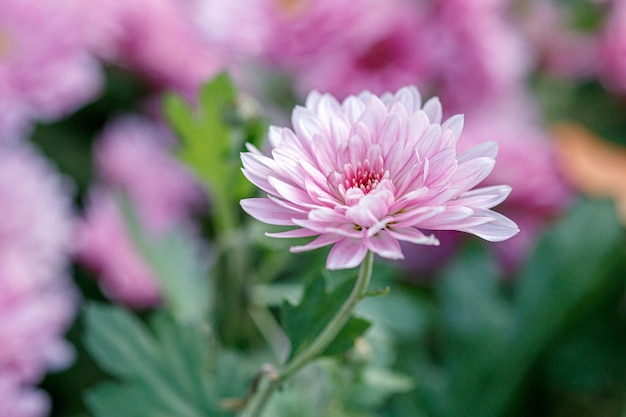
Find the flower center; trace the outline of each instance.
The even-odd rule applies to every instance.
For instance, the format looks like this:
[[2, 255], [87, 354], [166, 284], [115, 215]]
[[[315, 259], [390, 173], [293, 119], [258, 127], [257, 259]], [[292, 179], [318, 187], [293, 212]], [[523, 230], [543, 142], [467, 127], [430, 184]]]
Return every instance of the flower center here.
[[362, 164], [361, 162], [357, 163], [356, 167], [349, 163], [344, 165], [344, 179], [343, 184], [346, 190], [353, 188], [361, 189], [365, 195], [374, 190], [381, 180], [389, 177], [389, 172], [382, 167], [377, 169], [370, 166], [369, 160], [365, 159]]

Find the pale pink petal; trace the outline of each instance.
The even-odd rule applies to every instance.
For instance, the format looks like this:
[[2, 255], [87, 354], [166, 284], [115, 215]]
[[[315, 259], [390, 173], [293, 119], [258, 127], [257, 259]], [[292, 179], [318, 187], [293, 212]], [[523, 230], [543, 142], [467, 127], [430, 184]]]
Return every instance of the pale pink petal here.
[[499, 242], [510, 238], [520, 232], [518, 226], [508, 218], [498, 213], [488, 210], [480, 210], [476, 209], [476, 215], [481, 219], [489, 219], [485, 222], [476, 222], [476, 224], [469, 224], [466, 226], [460, 226], [457, 230], [474, 234], [483, 239], [493, 242]]
[[437, 97], [433, 97], [428, 100], [424, 103], [423, 109], [429, 119], [431, 123], [437, 124], [441, 123], [442, 117], [442, 108], [441, 103]]
[[294, 229], [282, 232], [272, 233], [268, 232], [264, 234], [269, 237], [278, 238], [297, 238], [317, 236], [316, 232], [306, 229], [300, 228], [296, 228], [298, 229]]
[[363, 260], [368, 250], [362, 240], [345, 238], [335, 244], [329, 253], [327, 260], [326, 266], [329, 270], [346, 269], [357, 267]]
[[449, 205], [458, 205], [474, 207], [489, 208], [496, 206], [506, 199], [512, 190], [509, 186], [502, 185], [498, 186], [492, 186], [479, 188], [463, 193], [456, 199], [450, 201]]
[[299, 246], [292, 246], [289, 250], [294, 253], [309, 251], [333, 244], [337, 242], [345, 239], [344, 237], [331, 235], [321, 235], [309, 243], [305, 245]]
[[399, 240], [406, 241], [416, 244], [429, 245], [439, 245], [438, 239], [433, 235], [426, 236], [426, 235], [417, 229], [412, 227], [399, 228], [397, 227], [393, 227], [388, 229], [387, 233]]
[[453, 132], [454, 135], [457, 140], [460, 138], [463, 129], [464, 123], [464, 115], [454, 115], [445, 121], [441, 126], [442, 130], [449, 129]]
[[368, 249], [382, 257], [389, 259], [404, 259], [398, 240], [384, 230], [375, 235], [364, 240], [365, 245]]
[[296, 214], [294, 211], [288, 209], [280, 206], [273, 201], [265, 198], [251, 198], [247, 199], [241, 200], [240, 204], [244, 210], [253, 217], [268, 224], [290, 226], [295, 225], [293, 219]]

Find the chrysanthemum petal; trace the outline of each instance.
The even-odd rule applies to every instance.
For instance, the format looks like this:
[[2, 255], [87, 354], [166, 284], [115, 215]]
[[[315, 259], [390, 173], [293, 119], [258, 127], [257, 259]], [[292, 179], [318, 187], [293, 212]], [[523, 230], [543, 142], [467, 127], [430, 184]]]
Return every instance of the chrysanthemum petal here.
[[499, 204], [506, 199], [512, 190], [510, 186], [502, 185], [492, 186], [479, 188], [463, 193], [456, 199], [451, 201], [450, 204], [455, 205], [460, 205], [474, 207], [491, 208]]
[[269, 184], [276, 190], [275, 193], [279, 196], [289, 201], [296, 201], [301, 203], [310, 201], [308, 195], [306, 191], [293, 185], [279, 179], [275, 177], [269, 177], [268, 180]]
[[318, 117], [313, 112], [307, 108], [299, 106], [296, 106], [292, 114], [292, 122], [294, 130], [298, 137], [310, 141], [317, 134], [324, 136], [326, 136], [326, 132]]
[[445, 121], [441, 126], [442, 130], [449, 129], [451, 130], [457, 140], [460, 138], [464, 125], [464, 117], [462, 114], [458, 114], [452, 116]]
[[387, 233], [399, 240], [405, 241], [417, 244], [428, 245], [439, 245], [439, 240], [433, 235], [426, 236], [424, 233], [415, 228], [411, 227], [407, 227], [401, 228], [394, 227], [388, 229]]
[[248, 214], [257, 219], [266, 223], [275, 225], [292, 226], [296, 224], [292, 220], [295, 214], [293, 211], [280, 206], [270, 199], [264, 198], [251, 198], [242, 200], [240, 203], [242, 207]]
[[484, 157], [495, 159], [497, 155], [498, 149], [497, 143], [492, 141], [488, 141], [475, 146], [468, 150], [458, 155], [458, 160], [460, 164], [473, 159]]
[[435, 124], [440, 124], [442, 119], [442, 108], [441, 103], [437, 97], [432, 97], [424, 103], [423, 110], [427, 115], [430, 121]]
[[305, 245], [297, 246], [293, 246], [290, 248], [290, 252], [295, 253], [303, 252], [312, 250], [327, 246], [333, 244], [337, 242], [345, 239], [344, 237], [326, 234], [325, 235], [321, 235], [312, 241]]
[[329, 253], [327, 260], [326, 266], [329, 270], [346, 269], [357, 267], [363, 260], [368, 250], [362, 240], [356, 239], [345, 238], [335, 244]]
[[512, 221], [508, 218], [496, 212], [485, 209], [477, 209], [475, 215], [481, 218], [487, 218], [490, 220], [474, 225], [469, 225], [466, 227], [460, 227], [458, 230], [473, 234], [488, 241], [495, 242], [506, 240], [519, 233], [519, 227]]
[[300, 228], [289, 230], [288, 231], [271, 233], [269, 232], [265, 233], [265, 236], [276, 238], [298, 238], [316, 236], [317, 234], [316, 232], [306, 229]]
[[382, 231], [373, 236], [365, 238], [364, 242], [368, 249], [382, 257], [389, 259], [403, 259], [404, 257], [398, 241], [390, 234], [385, 231]]

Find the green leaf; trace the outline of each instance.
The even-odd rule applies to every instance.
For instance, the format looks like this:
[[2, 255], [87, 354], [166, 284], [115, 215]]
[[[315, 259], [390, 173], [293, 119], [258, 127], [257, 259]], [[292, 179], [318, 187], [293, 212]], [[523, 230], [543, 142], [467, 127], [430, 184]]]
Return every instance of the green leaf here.
[[152, 377], [153, 369], [148, 365], [158, 362], [158, 354], [152, 337], [135, 316], [124, 310], [96, 304], [87, 305], [85, 316], [87, 332], [85, 338], [85, 343], [90, 352], [104, 370], [112, 374], [129, 379], [148, 379]]
[[194, 323], [203, 323], [206, 319], [210, 305], [209, 282], [203, 267], [200, 262], [200, 251], [197, 243], [189, 236], [178, 230], [172, 230], [161, 236], [156, 237], [149, 234], [142, 225], [138, 215], [127, 198], [121, 197], [118, 200], [128, 231], [135, 246], [144, 259], [148, 263], [162, 287], [166, 307], [176, 319], [185, 324]]
[[[309, 345], [323, 330], [340, 308], [351, 292], [354, 284], [354, 279], [347, 280], [332, 291], [327, 293], [325, 289], [325, 281], [323, 277], [317, 277], [305, 288], [301, 303], [295, 306], [285, 301], [281, 312], [281, 318], [284, 329], [291, 343], [291, 351], [290, 358], [294, 357], [299, 351]], [[355, 339], [363, 334], [369, 326], [369, 322], [360, 318], [351, 317], [332, 343], [328, 346], [322, 355], [335, 355], [343, 353], [353, 345]]]
[[372, 323], [364, 319], [356, 317], [352, 317], [340, 331], [333, 342], [322, 352], [321, 356], [329, 356], [340, 355], [352, 348], [356, 339], [365, 333]]
[[[540, 241], [532, 258], [517, 280], [518, 286], [513, 300], [514, 304], [513, 317], [507, 342], [496, 351], [480, 372], [479, 383], [467, 388], [456, 397], [444, 399], [455, 409], [452, 415], [490, 417], [501, 416], [509, 410], [526, 376], [539, 357], [580, 314], [592, 307], [615, 291], [624, 276], [615, 273], [616, 268], [623, 266], [624, 233], [616, 217], [614, 209], [608, 202], [580, 201], [568, 216], [547, 233]], [[488, 349], [489, 339], [482, 339], [480, 332], [474, 332], [476, 345], [482, 340], [486, 343], [484, 350]]]
[[163, 100], [164, 111], [171, 126], [181, 139], [180, 155], [199, 175], [205, 181], [212, 187], [223, 188], [219, 185], [224, 179], [228, 171], [227, 161], [231, 147], [231, 129], [226, 119], [226, 110], [235, 108], [235, 92], [234, 87], [227, 75], [223, 73], [204, 85], [200, 93], [199, 105], [197, 109], [192, 107], [180, 96], [173, 94], [166, 95]]
[[180, 325], [163, 313], [156, 314], [153, 321], [154, 334], [131, 313], [118, 307], [92, 304], [85, 309], [85, 321], [86, 325], [85, 346], [102, 368], [121, 381], [102, 384], [89, 391], [86, 396], [87, 405], [97, 417], [177, 416], [202, 417], [209, 415], [221, 415], [216, 406], [215, 381], [210, 378], [207, 365], [209, 360], [210, 346], [207, 332], [197, 327]]
[[215, 216], [216, 227], [227, 230], [233, 228], [237, 221], [235, 214], [239, 208], [238, 203], [240, 199], [251, 196], [255, 189], [241, 173], [239, 153], [243, 148], [244, 141], [258, 142], [265, 129], [265, 124], [256, 119], [245, 120], [238, 110], [236, 92], [233, 84], [227, 75], [223, 73], [204, 85], [200, 93], [198, 106], [191, 106], [182, 98], [174, 94], [166, 95], [163, 100], [163, 109], [169, 124], [180, 139], [179, 157], [195, 171], [209, 193], [213, 196], [212, 200]]

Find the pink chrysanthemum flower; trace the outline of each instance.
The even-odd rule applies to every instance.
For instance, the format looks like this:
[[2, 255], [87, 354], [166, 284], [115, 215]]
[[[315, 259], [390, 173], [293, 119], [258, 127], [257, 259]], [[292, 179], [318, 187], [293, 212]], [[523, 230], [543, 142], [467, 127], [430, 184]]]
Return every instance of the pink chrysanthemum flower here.
[[123, 216], [112, 195], [113, 190], [122, 191], [131, 199], [144, 226], [148, 232], [158, 235], [176, 227], [186, 226], [190, 223], [191, 213], [202, 206], [205, 198], [201, 188], [191, 173], [171, 155], [166, 131], [158, 127], [151, 122], [137, 117], [125, 117], [114, 122], [107, 128], [96, 144], [96, 168], [103, 185], [92, 190], [83, 220], [78, 224], [76, 243], [77, 260], [96, 274], [101, 287], [106, 296], [134, 308], [145, 308], [158, 305], [161, 299], [161, 292], [157, 277], [136, 248], [126, 228]]
[[349, 97], [341, 103], [331, 96], [313, 92], [308, 96], [305, 107], [296, 107], [292, 115], [293, 129], [270, 127], [271, 157], [265, 156], [252, 146], [242, 156], [244, 176], [268, 194], [267, 198], [242, 199], [241, 206], [253, 217], [270, 224], [298, 227], [292, 230], [267, 235], [285, 238], [318, 236], [311, 243], [290, 248], [292, 252], [307, 251], [333, 244], [327, 260], [328, 269], [350, 268], [359, 265], [369, 250], [388, 259], [403, 259], [399, 241], [409, 241], [417, 244], [438, 245], [437, 238], [425, 234], [422, 230], [457, 230], [471, 233], [490, 241], [502, 241], [516, 234], [519, 228], [512, 221], [490, 209], [504, 200], [512, 189], [504, 184], [471, 190], [490, 173], [495, 163], [497, 145], [492, 142], [482, 144], [458, 155], [456, 147], [463, 125], [463, 116], [456, 115], [441, 123], [442, 109], [438, 98], [432, 98], [423, 105], [420, 94], [415, 87], [404, 87], [394, 94], [386, 93], [380, 98], [368, 92]]
[[63, 337], [75, 315], [78, 299], [68, 271], [73, 231], [73, 219], [69, 187], [43, 158], [28, 146], [20, 144], [13, 146], [0, 146], [0, 246], [0, 416], [32, 417], [45, 415], [48, 410], [47, 396], [41, 391], [32, 389], [49, 370], [58, 370], [70, 364], [73, 359], [73, 350]]
[[25, 0], [2, 0], [0, 4], [0, 140], [5, 141], [27, 136], [33, 122], [56, 120], [69, 114], [79, 107], [95, 98], [101, 87], [100, 69], [96, 61], [88, 52], [89, 45], [86, 40], [89, 29], [82, 20], [82, 6], [80, 1], [72, 0], [53, 1]]

